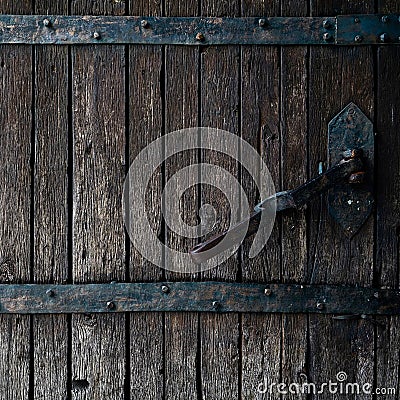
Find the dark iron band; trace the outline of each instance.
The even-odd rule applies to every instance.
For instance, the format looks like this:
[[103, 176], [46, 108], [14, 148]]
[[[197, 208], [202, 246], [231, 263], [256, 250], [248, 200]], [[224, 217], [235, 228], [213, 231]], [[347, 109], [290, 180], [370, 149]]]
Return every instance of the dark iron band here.
[[0, 15], [0, 44], [165, 44], [188, 45], [311, 45], [359, 45], [382, 44], [400, 44], [400, 21], [398, 15], [382, 15], [369, 14], [363, 15], [328, 17], [257, 17], [250, 18], [160, 17], [118, 16], [14, 15]]
[[33, 284], [0, 284], [0, 313], [9, 314], [39, 314], [129, 312], [171, 311], [214, 312], [279, 313], [303, 313], [379, 315], [400, 315], [400, 290], [380, 289], [325, 285], [264, 284], [212, 282], [170, 282], [166, 283], [126, 283], [65, 285]]

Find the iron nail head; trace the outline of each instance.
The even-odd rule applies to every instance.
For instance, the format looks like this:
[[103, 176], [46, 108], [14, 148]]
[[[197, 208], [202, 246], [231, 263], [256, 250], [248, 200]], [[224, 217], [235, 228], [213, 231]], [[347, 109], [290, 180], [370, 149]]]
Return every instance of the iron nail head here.
[[196, 40], [199, 41], [204, 41], [205, 37], [204, 37], [203, 33], [200, 32], [196, 34]]
[[356, 43], [361, 43], [363, 41], [363, 37], [360, 35], [356, 35], [354, 39]]
[[355, 24], [356, 23], [360, 23], [360, 19], [357, 17], [355, 18], [354, 19]]
[[258, 22], [259, 26], [261, 27], [265, 27], [266, 25], [266, 20], [264, 18], [260, 18]]
[[46, 18], [46, 19], [43, 20], [43, 24], [44, 26], [49, 27], [51, 25], [51, 21], [50, 20]]
[[100, 39], [101, 36], [99, 32], [98, 33], [97, 31], [93, 33], [93, 38], [96, 39]]
[[164, 293], [168, 293], [170, 292], [170, 288], [168, 286], [164, 285], [161, 287], [162, 292]]
[[50, 297], [54, 297], [55, 295], [55, 294], [54, 290], [50, 289], [46, 291], [46, 294]]
[[383, 15], [381, 19], [382, 23], [387, 23], [389, 19], [390, 18], [386, 15]]
[[111, 310], [115, 309], [115, 303], [111, 301], [108, 301], [107, 304], [107, 309]]
[[324, 32], [323, 39], [326, 41], [330, 41], [332, 39], [332, 35], [330, 33], [326, 32], [325, 34]]
[[147, 28], [149, 26], [149, 22], [146, 20], [141, 20], [141, 25], [143, 28]]
[[264, 292], [266, 296], [270, 296], [272, 294], [272, 290], [270, 288], [266, 288], [264, 291]]
[[322, 302], [318, 302], [316, 306], [318, 310], [323, 310], [325, 307], [324, 303]]
[[379, 41], [383, 43], [387, 42], [388, 38], [388, 37], [387, 33], [382, 33], [379, 38], [381, 40]]
[[218, 309], [220, 307], [220, 303], [216, 301], [212, 301], [214, 302], [212, 304], [214, 309]]

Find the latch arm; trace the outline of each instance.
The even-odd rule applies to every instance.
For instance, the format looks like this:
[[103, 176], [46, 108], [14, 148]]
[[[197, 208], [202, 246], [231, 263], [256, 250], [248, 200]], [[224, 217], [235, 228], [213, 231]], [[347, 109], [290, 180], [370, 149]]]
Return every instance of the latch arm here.
[[349, 153], [349, 158], [345, 158], [336, 165], [314, 178], [295, 189], [276, 193], [259, 203], [254, 210], [250, 217], [236, 225], [232, 228], [196, 246], [189, 251], [195, 263], [201, 263], [206, 261], [216, 255], [211, 250], [216, 246], [229, 234], [230, 239], [224, 248], [218, 248], [218, 253], [226, 250], [239, 243], [242, 237], [244, 226], [248, 223], [246, 238], [251, 236], [257, 232], [260, 222], [262, 212], [275, 204], [277, 212], [292, 208], [299, 209], [316, 196], [330, 189], [338, 183], [342, 183], [349, 179], [352, 174], [360, 172], [364, 170], [364, 164], [361, 158], [361, 150], [354, 150]]

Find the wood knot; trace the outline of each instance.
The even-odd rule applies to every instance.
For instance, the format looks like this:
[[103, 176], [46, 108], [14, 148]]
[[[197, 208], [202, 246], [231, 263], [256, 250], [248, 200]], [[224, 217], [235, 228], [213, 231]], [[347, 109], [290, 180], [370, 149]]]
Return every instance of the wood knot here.
[[89, 314], [83, 314], [83, 317], [82, 322], [85, 326], [92, 327], [93, 327], [97, 326], [97, 318], [95, 315]]
[[11, 282], [14, 280], [14, 276], [13, 271], [14, 270], [13, 266], [14, 262], [12, 261], [11, 257], [3, 257], [1, 258], [0, 259], [0, 282], [6, 283]]

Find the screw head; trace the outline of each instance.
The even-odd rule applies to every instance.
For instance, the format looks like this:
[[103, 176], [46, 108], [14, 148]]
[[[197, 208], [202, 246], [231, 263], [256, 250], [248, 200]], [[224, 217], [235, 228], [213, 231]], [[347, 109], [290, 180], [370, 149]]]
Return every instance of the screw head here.
[[380, 42], [384, 43], [388, 41], [388, 37], [387, 33], [382, 33], [384, 34], [381, 34], [379, 38], [380, 40]]
[[387, 15], [383, 15], [381, 19], [382, 23], [388, 23], [389, 17]]
[[143, 28], [145, 28], [149, 27], [149, 24], [147, 20], [141, 20], [141, 21], [140, 23]]
[[50, 20], [46, 18], [46, 19], [43, 20], [43, 24], [44, 26], [49, 27], [51, 25], [51, 21]]
[[196, 34], [196, 40], [199, 41], [204, 41], [205, 38], [204, 35], [200, 32]]
[[266, 288], [264, 291], [264, 292], [266, 296], [270, 296], [272, 294], [272, 290], [270, 288]]
[[354, 19], [355, 24], [356, 23], [360, 23], [360, 19], [357, 17], [355, 18]]
[[319, 301], [316, 305], [316, 308], [319, 310], [323, 310], [325, 307], [324, 303], [320, 302]]
[[356, 35], [354, 39], [355, 42], [357, 43], [361, 43], [363, 39], [364, 38], [360, 35]]
[[332, 35], [329, 33], [324, 33], [323, 38], [325, 41], [330, 41], [332, 39]]
[[162, 292], [165, 293], [169, 293], [170, 291], [169, 287], [165, 285], [164, 284], [161, 288]]
[[111, 301], [110, 301], [105, 305], [107, 305], [107, 309], [111, 310], [115, 309], [115, 303]]
[[101, 36], [99, 32], [94, 32], [93, 34], [93, 38], [96, 39], [100, 39]]
[[260, 18], [258, 22], [259, 26], [261, 27], [265, 27], [266, 25], [266, 20], [264, 18]]
[[54, 297], [55, 295], [55, 294], [54, 290], [50, 289], [46, 291], [46, 294], [50, 297]]

